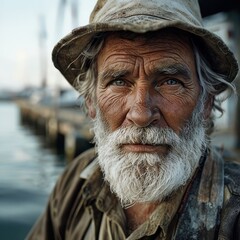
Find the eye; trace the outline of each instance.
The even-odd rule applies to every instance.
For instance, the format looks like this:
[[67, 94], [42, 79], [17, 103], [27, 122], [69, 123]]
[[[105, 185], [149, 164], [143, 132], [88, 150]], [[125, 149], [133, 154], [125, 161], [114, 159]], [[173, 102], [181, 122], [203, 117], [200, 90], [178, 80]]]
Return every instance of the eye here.
[[181, 84], [179, 80], [175, 79], [168, 79], [168, 80], [164, 82], [164, 84], [171, 85]]
[[170, 86], [177, 86], [182, 85], [182, 82], [177, 79], [171, 78], [167, 79], [166, 79], [157, 83], [156, 86], [158, 88], [164, 87], [165, 85], [165, 87]]
[[111, 83], [111, 85], [118, 86], [126, 86], [127, 85], [125, 81], [120, 79], [116, 80], [113, 80]]

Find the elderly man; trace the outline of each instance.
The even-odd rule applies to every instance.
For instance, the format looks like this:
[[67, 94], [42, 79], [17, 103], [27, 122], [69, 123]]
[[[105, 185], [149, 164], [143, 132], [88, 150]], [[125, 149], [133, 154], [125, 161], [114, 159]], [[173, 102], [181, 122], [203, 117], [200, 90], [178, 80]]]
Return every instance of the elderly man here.
[[69, 166], [58, 182], [51, 196], [46, 211], [28, 236], [29, 239], [145, 239], [240, 239], [240, 189], [239, 185], [240, 167], [237, 163], [224, 162], [220, 153], [210, 146], [209, 133], [212, 127], [211, 110], [222, 110], [215, 97], [226, 89], [235, 92], [232, 82], [238, 71], [236, 60], [221, 39], [202, 27], [201, 18], [197, 1], [175, 0], [99, 0], [91, 16], [89, 25], [75, 30], [58, 44], [53, 51], [53, 60], [56, 66], [85, 99], [85, 105], [88, 115], [93, 119], [96, 147], [84, 153]]

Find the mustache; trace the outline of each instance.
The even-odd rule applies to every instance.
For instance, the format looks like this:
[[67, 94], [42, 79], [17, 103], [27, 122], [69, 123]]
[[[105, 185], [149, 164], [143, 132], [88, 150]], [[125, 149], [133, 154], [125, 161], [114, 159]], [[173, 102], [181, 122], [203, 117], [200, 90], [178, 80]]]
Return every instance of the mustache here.
[[168, 145], [173, 146], [181, 143], [181, 139], [172, 129], [168, 128], [160, 128], [152, 126], [142, 128], [134, 126], [127, 126], [129, 127], [121, 128], [113, 132], [108, 134], [108, 141], [114, 141], [116, 145], [131, 144], [135, 144], [156, 145]]

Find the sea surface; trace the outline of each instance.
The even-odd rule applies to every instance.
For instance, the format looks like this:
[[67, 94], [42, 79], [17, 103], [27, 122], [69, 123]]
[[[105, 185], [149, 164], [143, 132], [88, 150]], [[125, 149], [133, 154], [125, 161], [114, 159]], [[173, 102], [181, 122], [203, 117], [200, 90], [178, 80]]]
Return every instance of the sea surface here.
[[58, 177], [63, 170], [66, 164], [64, 157], [56, 154], [53, 149], [47, 148], [43, 137], [38, 134], [28, 126], [22, 124], [20, 118], [19, 110], [17, 106], [14, 102], [0, 102], [0, 240], [20, 240], [25, 238], [30, 229], [45, 207], [50, 193]]

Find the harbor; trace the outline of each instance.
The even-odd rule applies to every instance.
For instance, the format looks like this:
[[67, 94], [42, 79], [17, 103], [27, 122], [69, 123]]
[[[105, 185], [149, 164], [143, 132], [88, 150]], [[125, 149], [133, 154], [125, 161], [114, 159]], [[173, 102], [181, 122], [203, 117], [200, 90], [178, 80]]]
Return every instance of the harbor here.
[[0, 101], [1, 123], [1, 127], [0, 144], [1, 142], [0, 155], [1, 166], [0, 169], [0, 240], [20, 240], [24, 239], [37, 219], [43, 211], [47, 202], [49, 195], [59, 176], [63, 171], [67, 164], [67, 162], [64, 155], [57, 152], [46, 144], [44, 136], [38, 133], [29, 125], [24, 124], [21, 120], [19, 108], [14, 101]]
[[20, 118], [23, 124], [27, 124], [36, 130], [40, 134], [45, 136], [46, 143], [53, 147], [58, 152], [63, 153], [65, 157], [68, 161], [71, 161], [79, 154], [92, 146], [91, 141], [93, 137], [90, 130], [90, 120], [86, 116], [77, 106], [69, 108], [61, 108], [54, 106], [50, 106], [34, 104], [26, 100], [17, 100], [16, 103], [20, 111]]

